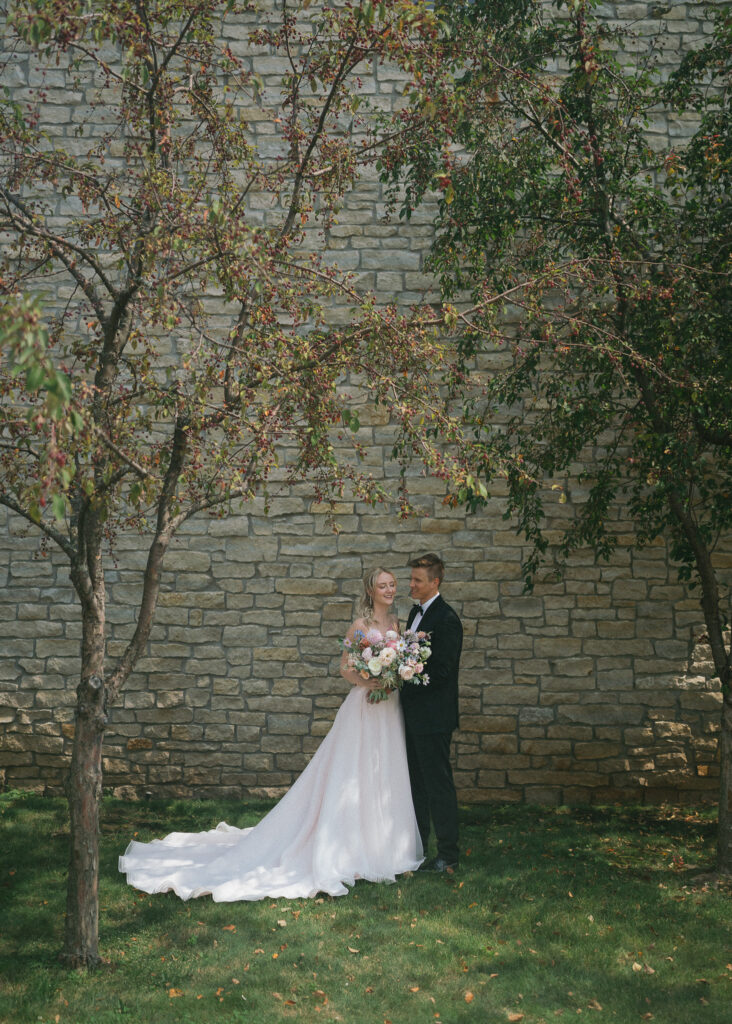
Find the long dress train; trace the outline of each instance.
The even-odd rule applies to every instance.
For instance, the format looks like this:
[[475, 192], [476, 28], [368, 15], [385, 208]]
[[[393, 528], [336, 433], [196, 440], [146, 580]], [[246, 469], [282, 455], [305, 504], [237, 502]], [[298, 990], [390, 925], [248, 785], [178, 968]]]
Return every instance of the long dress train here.
[[256, 826], [242, 830], [223, 823], [205, 833], [175, 833], [149, 843], [131, 842], [118, 864], [131, 886], [151, 894], [172, 890], [183, 900], [208, 894], [218, 903], [269, 897], [311, 897], [320, 892], [344, 896], [358, 878], [380, 883], [419, 866], [424, 856], [412, 802], [406, 757], [403, 720], [397, 692], [375, 706], [367, 702], [367, 689], [354, 686], [342, 704], [330, 730], [309, 763], [288, 792]]

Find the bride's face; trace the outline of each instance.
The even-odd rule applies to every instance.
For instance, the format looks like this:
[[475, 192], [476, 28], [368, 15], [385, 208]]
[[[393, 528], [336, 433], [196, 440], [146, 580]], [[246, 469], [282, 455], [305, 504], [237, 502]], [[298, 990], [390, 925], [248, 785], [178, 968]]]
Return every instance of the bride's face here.
[[379, 604], [390, 606], [394, 600], [396, 592], [396, 579], [388, 573], [384, 572], [377, 577], [373, 586], [372, 597], [374, 605]]

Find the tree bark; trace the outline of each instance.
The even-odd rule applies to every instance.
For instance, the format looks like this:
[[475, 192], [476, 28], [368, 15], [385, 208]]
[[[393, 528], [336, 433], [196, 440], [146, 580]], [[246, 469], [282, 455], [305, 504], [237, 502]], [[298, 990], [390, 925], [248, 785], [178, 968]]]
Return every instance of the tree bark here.
[[669, 507], [693, 551], [701, 586], [701, 603], [715, 670], [721, 682], [723, 697], [719, 750], [720, 754], [720, 793], [719, 800], [716, 868], [718, 873], [732, 876], [732, 785], [732, 660], [725, 641], [724, 626], [718, 584], [709, 548], [697, 526], [678, 494], [672, 490], [669, 494]]
[[732, 699], [728, 683], [724, 698], [721, 722], [720, 747], [720, 792], [718, 826], [717, 872], [732, 877]]
[[65, 926], [64, 948], [60, 958], [66, 966], [94, 968], [101, 962], [98, 946], [99, 816], [102, 791], [102, 745], [106, 722], [106, 688], [104, 680], [105, 632], [104, 602], [102, 593], [101, 600], [90, 605], [83, 601], [82, 676], [77, 692], [74, 739], [70, 772], [67, 782], [67, 794], [70, 822], [70, 855]]

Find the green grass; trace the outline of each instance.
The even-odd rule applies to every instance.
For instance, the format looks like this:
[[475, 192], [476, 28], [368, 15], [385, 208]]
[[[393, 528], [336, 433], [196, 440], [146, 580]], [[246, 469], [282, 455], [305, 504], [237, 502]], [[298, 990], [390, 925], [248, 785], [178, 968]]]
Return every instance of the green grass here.
[[511, 1020], [534, 1024], [580, 1019], [628, 1024], [652, 1019], [657, 1024], [730, 1024], [732, 1003], [729, 892], [694, 884], [694, 876], [713, 859], [714, 825], [710, 813], [648, 808], [549, 809], [515, 806], [461, 807], [463, 866], [456, 876], [405, 875], [396, 886], [358, 883], [347, 897], [216, 905], [208, 898], [183, 903], [170, 894], [148, 897], [128, 888], [117, 871], [117, 858], [135, 832], [143, 840], [173, 831], [206, 829], [225, 819], [235, 825], [253, 824], [269, 805], [174, 801], [131, 805], [109, 799], [104, 804], [101, 850], [101, 950], [108, 964], [93, 974], [64, 971], [56, 962], [62, 939], [68, 835], [64, 802], [18, 792], [0, 796], [0, 1021], [87, 1024], [267, 1024], [274, 1021], [416, 1024], [501, 1024]]

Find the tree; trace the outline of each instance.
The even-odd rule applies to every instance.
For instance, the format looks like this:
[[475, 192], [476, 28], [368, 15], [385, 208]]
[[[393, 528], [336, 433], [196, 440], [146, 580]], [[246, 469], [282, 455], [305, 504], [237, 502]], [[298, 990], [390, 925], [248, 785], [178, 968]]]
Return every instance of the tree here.
[[[616, 544], [613, 512], [621, 501], [633, 517], [638, 545], [664, 534], [682, 580], [699, 589], [708, 640], [723, 693], [717, 870], [732, 874], [732, 660], [727, 636], [728, 596], [723, 590], [715, 553], [732, 526], [732, 349], [730, 345], [732, 225], [732, 17], [719, 11], [707, 45], [686, 56], [665, 84], [654, 40], [633, 41], [595, 16], [589, 0], [558, 1], [551, 12], [541, 3], [477, 0], [442, 5], [453, 31], [435, 68], [414, 75], [409, 131], [398, 139], [382, 164], [385, 179], [405, 182], [402, 212], [407, 217], [432, 187], [442, 191], [430, 264], [439, 276], [447, 303], [469, 294], [482, 312], [459, 315], [465, 358], [497, 344], [510, 352], [510, 367], [489, 381], [487, 402], [469, 412], [484, 454], [481, 476], [488, 483], [510, 454], [507, 506], [534, 548], [523, 569], [529, 586], [550, 551], [547, 523], [557, 530], [556, 505], [547, 504], [547, 490], [565, 502], [567, 481], [583, 491], [552, 554], [559, 571], [572, 550], [587, 544], [607, 558]], [[649, 119], [694, 114], [694, 136], [681, 148], [651, 149], [647, 136]], [[490, 298], [509, 293], [517, 321], [509, 331]], [[455, 496], [475, 508], [484, 498], [469, 486]], [[615, 55], [624, 51], [640, 53], [633, 66], [622, 66]]]
[[[359, 469], [358, 414], [342, 393], [345, 380], [392, 413], [395, 458], [405, 467], [412, 458], [454, 483], [466, 474], [458, 453], [461, 427], [447, 415], [431, 373], [445, 358], [436, 336], [440, 315], [382, 307], [306, 246], [305, 228], [328, 223], [338, 203], [375, 151], [360, 141], [358, 72], [380, 60], [415, 61], [436, 34], [434, 15], [408, 0], [378, 6], [361, 2], [302, 16], [310, 1], [266, 11], [264, 27], [257, 27], [255, 3], [217, 0], [18, 0], [7, 19], [6, 45], [11, 63], [28, 62], [34, 85], [19, 98], [6, 88], [0, 108], [0, 224], [8, 242], [0, 271], [4, 294], [45, 293], [43, 322], [25, 305], [41, 360], [22, 375], [0, 366], [0, 502], [65, 552], [82, 622], [81, 663], [69, 788], [71, 843], [64, 958], [70, 966], [98, 964], [98, 832], [102, 745], [107, 715], [149, 640], [168, 547], [177, 530], [195, 513], [222, 515], [264, 489], [272, 474], [284, 482], [310, 480], [315, 498], [330, 502], [345, 492], [369, 502], [386, 500], [384, 488]], [[105, 571], [110, 543], [121, 530], [137, 530], [148, 553], [135, 629], [122, 656], [112, 661], [107, 654]], [[222, 28], [233, 18], [251, 25], [252, 54], [267, 49], [288, 61], [278, 95], [267, 95], [255, 65], [220, 41]], [[57, 134], [50, 99], [59, 67], [66, 88], [86, 97], [74, 140]], [[268, 118], [278, 150], [267, 157], [257, 149], [256, 119]], [[251, 215], [250, 200], [272, 212], [264, 224]], [[410, 509], [404, 473], [400, 498], [402, 511]], [[449, 456], [435, 446], [440, 434], [453, 446]], [[328, 319], [335, 302], [342, 315]], [[55, 387], [60, 403], [48, 406]]]

